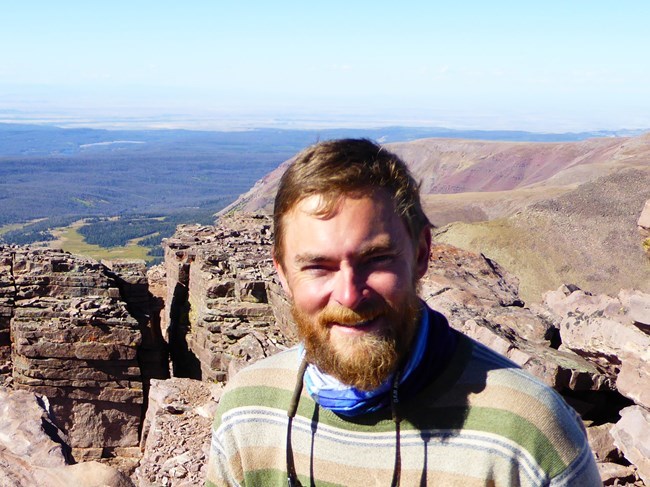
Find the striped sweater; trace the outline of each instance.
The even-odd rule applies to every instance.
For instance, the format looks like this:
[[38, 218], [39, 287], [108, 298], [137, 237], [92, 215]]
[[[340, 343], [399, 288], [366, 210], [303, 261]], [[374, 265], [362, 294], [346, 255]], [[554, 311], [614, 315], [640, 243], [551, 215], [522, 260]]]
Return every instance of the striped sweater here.
[[[553, 486], [588, 487], [602, 485], [580, 420], [557, 393], [500, 355], [459, 333], [458, 348], [444, 372], [415, 397], [400, 404], [401, 486]], [[298, 349], [294, 348], [245, 368], [231, 380], [220, 402], [214, 424], [206, 486], [237, 485], [269, 486], [287, 485], [286, 460], [287, 411], [296, 380], [300, 358]], [[292, 428], [292, 447], [296, 471], [302, 485], [389, 486], [393, 476], [397, 438], [396, 426], [387, 410], [352, 418], [341, 417], [317, 405], [303, 390]]]

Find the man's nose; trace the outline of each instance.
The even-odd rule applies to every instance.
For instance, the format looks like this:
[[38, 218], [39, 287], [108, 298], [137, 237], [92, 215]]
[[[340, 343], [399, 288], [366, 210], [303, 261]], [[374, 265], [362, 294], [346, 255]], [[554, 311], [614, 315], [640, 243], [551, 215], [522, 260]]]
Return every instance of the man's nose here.
[[365, 295], [365, 282], [360, 273], [351, 266], [345, 265], [338, 270], [332, 295], [333, 298], [337, 303], [350, 309], [355, 309], [363, 299]]

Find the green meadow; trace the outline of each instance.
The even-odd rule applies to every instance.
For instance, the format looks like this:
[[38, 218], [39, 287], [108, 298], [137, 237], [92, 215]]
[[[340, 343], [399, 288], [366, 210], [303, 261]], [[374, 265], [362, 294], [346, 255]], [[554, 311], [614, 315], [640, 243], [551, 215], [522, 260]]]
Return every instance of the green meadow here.
[[137, 245], [137, 239], [130, 241], [124, 246], [118, 246], [106, 248], [98, 245], [88, 244], [83, 237], [78, 231], [84, 223], [80, 220], [67, 227], [57, 229], [52, 231], [56, 240], [48, 242], [48, 246], [55, 248], [60, 248], [70, 253], [87, 256], [98, 260], [105, 259], [141, 259], [147, 261], [151, 261], [154, 257], [147, 255], [148, 248]]

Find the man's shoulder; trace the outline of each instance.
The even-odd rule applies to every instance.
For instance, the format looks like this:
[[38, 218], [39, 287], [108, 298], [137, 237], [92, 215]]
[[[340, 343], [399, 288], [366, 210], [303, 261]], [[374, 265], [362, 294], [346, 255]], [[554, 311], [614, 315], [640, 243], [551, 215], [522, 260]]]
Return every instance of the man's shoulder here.
[[253, 387], [277, 387], [281, 388], [292, 387], [295, 383], [295, 376], [299, 366], [301, 358], [301, 351], [298, 345], [266, 358], [265, 358], [250, 365], [241, 370], [228, 381], [227, 391], [238, 388]]
[[469, 390], [476, 389], [474, 403], [496, 409], [504, 409], [513, 408], [521, 416], [537, 415], [541, 417], [553, 417], [556, 422], [560, 416], [562, 423], [573, 422], [577, 419], [576, 413], [570, 408], [562, 397], [557, 391], [540, 379], [499, 353], [480, 343], [462, 334], [461, 347], [466, 347], [467, 361], [463, 372], [460, 376], [458, 382], [461, 387]]
[[[517, 364], [502, 354], [457, 330], [453, 330], [456, 335], [456, 351], [448, 366], [452, 373], [457, 376], [460, 382], [479, 382], [488, 385], [502, 385], [508, 387], [518, 388], [523, 391], [527, 391], [534, 395], [540, 394], [547, 394], [554, 395], [558, 393], [537, 377], [524, 370]], [[447, 319], [443, 314], [427, 306], [430, 321], [447, 324]]]
[[502, 354], [475, 340], [465, 335], [461, 335], [461, 342], [466, 349], [469, 361], [464, 374], [465, 380], [473, 381], [479, 378], [487, 384], [519, 389], [523, 392], [534, 395], [545, 393], [556, 395], [557, 393], [554, 389], [532, 374]]
[[259, 361], [243, 369], [233, 376], [228, 382], [220, 400], [216, 416], [218, 422], [222, 422], [222, 416], [229, 412], [273, 409], [286, 411], [296, 384], [297, 373], [302, 354], [300, 349], [294, 347]]

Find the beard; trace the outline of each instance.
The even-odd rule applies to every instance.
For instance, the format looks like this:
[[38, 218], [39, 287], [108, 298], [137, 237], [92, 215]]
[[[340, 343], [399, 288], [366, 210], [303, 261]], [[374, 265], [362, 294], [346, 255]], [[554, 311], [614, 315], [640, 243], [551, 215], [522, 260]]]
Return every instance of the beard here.
[[[394, 307], [385, 302], [367, 304], [356, 310], [334, 304], [330, 304], [320, 311], [315, 318], [309, 317], [293, 304], [292, 314], [297, 326], [299, 335], [304, 343], [307, 361], [347, 385], [367, 391], [377, 388], [397, 369], [408, 350], [417, 327], [420, 304], [417, 294], [413, 291], [402, 305]], [[342, 325], [352, 325], [372, 320], [382, 318], [386, 324], [381, 330], [345, 338], [345, 342], [336, 344], [331, 341], [331, 323], [338, 323]]]

